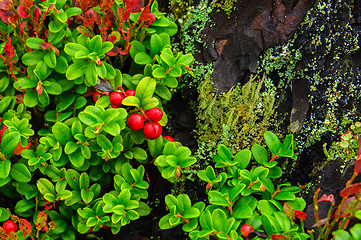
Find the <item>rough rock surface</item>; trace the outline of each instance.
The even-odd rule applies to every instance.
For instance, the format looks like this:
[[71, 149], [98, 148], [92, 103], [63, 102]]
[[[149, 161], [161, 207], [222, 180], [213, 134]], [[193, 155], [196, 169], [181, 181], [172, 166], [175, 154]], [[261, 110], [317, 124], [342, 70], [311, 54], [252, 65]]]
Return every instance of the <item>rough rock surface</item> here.
[[235, 10], [228, 16], [223, 12], [214, 11], [210, 16], [211, 20], [206, 26], [201, 35], [206, 47], [201, 51], [200, 55], [196, 55], [196, 59], [208, 63], [215, 62], [212, 77], [215, 84], [214, 87], [220, 91], [227, 91], [234, 85], [239, 82], [245, 82], [248, 78], [248, 74], [255, 71], [258, 67], [258, 62], [260, 54], [266, 49], [277, 44], [282, 44], [286, 42], [302, 21], [305, 14], [310, 8], [312, 4], [312, 0], [282, 0], [278, 1], [270, 0], [238, 0], [235, 4]]

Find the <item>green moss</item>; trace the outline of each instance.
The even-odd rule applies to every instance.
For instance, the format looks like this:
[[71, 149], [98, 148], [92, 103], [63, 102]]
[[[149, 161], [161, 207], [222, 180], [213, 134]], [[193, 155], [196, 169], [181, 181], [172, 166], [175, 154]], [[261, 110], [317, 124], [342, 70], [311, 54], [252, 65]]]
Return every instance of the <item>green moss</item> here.
[[238, 1], [236, 0], [213, 0], [212, 5], [212, 6], [218, 13], [221, 9], [222, 10], [229, 16], [232, 13], [235, 8], [235, 6], [234, 4]]
[[264, 81], [257, 76], [253, 76], [244, 86], [237, 85], [227, 92], [222, 94], [218, 94], [213, 91], [212, 83], [210, 79], [205, 79], [198, 89], [199, 95], [198, 104], [196, 132], [199, 138], [199, 142], [208, 143], [212, 147], [216, 148], [217, 144], [222, 143], [231, 149], [233, 153], [245, 148], [249, 148], [253, 143], [259, 143], [263, 138], [263, 133], [271, 128], [276, 129], [277, 124], [271, 121], [275, 108], [275, 99], [273, 94], [261, 90]]

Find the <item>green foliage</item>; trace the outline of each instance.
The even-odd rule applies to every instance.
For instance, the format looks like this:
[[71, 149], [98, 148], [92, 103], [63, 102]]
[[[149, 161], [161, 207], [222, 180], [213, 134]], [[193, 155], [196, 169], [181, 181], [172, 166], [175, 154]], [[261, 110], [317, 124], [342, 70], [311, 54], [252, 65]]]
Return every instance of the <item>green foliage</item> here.
[[[27, 223], [37, 226], [37, 233], [32, 239], [56, 239], [71, 240], [85, 237], [78, 235], [98, 231], [102, 228], [110, 228], [113, 234], [118, 233], [123, 226], [150, 213], [148, 194], [149, 183], [145, 179], [147, 174], [144, 165], [153, 163], [152, 159], [162, 156], [172, 159], [167, 166], [158, 166], [161, 174], [174, 183], [180, 176], [182, 171], [196, 162], [189, 149], [177, 142], [171, 143], [160, 135], [157, 139], [151, 140], [146, 138], [141, 130], [133, 132], [128, 126], [128, 118], [134, 113], [139, 113], [152, 125], [159, 123], [160, 128], [167, 125], [166, 113], [158, 123], [146, 115], [144, 111], [157, 107], [163, 111], [162, 104], [171, 99], [173, 89], [177, 87], [180, 78], [192, 72], [190, 66], [194, 60], [192, 55], [172, 51], [170, 37], [177, 33], [177, 25], [164, 16], [158, 9], [158, 1], [151, 1], [143, 7], [140, 1], [114, 1], [107, 3], [101, 1], [100, 6], [82, 3], [76, 7], [74, 1], [49, 1], [40, 3], [31, 1], [10, 2], [1, 12], [0, 34], [8, 41], [0, 43], [0, 114], [1, 118], [0, 141], [0, 184], [3, 192], [9, 192], [14, 202], [13, 209], [19, 220], [0, 209], [0, 221], [7, 221], [10, 217], [19, 222], [41, 214], [41, 222], [34, 218]], [[116, 105], [110, 96], [116, 91], [123, 100]], [[129, 89], [136, 91], [131, 96], [125, 92]], [[9, 17], [14, 15], [18, 17], [9, 22]], [[45, 217], [50, 219], [48, 226]]]
[[[178, 196], [168, 195], [165, 200], [170, 213], [165, 216], [160, 220], [159, 225], [163, 230], [183, 224], [182, 229], [189, 234], [190, 239], [206, 239], [211, 235], [218, 239], [241, 239], [240, 227], [245, 223], [252, 225], [255, 231], [266, 236], [279, 235], [296, 239], [305, 239], [310, 236], [302, 232], [302, 227], [295, 223], [294, 210], [302, 211], [306, 205], [304, 200], [295, 195], [302, 190], [287, 183], [275, 185], [275, 180], [282, 176], [282, 171], [277, 165], [276, 159], [283, 157], [293, 157], [293, 135], [288, 135], [282, 144], [275, 134], [267, 131], [263, 134], [272, 157], [270, 160], [266, 148], [259, 145], [253, 145], [252, 150], [244, 149], [233, 156], [228, 148], [224, 145], [219, 145], [214, 159], [216, 171], [211, 165], [197, 173], [199, 178], [207, 183], [206, 189], [208, 196], [208, 205], [202, 202], [195, 203], [193, 207], [188, 196], [184, 194]], [[252, 156], [260, 166], [249, 166]], [[287, 211], [288, 207], [292, 211]]]

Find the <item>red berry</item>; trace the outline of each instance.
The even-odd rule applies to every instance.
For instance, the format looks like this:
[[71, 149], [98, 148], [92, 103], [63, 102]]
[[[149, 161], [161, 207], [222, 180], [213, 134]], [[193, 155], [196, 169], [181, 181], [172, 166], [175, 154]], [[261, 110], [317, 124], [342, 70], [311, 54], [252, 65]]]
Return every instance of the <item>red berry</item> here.
[[119, 107], [113, 104], [109, 105], [113, 108], [117, 108]]
[[131, 89], [128, 89], [125, 93], [126, 96], [135, 96], [135, 90]]
[[248, 237], [249, 233], [253, 232], [254, 230], [252, 226], [248, 224], [244, 224], [241, 228], [241, 233], [244, 237]]
[[2, 227], [5, 229], [8, 234], [10, 234], [12, 232], [16, 232], [17, 230], [17, 225], [11, 220], [6, 220], [8, 221], [4, 222]]
[[162, 132], [162, 128], [160, 124], [156, 122], [152, 123], [148, 122], [144, 125], [143, 132], [144, 136], [148, 139], [152, 140], [156, 139], [160, 136]]
[[123, 99], [125, 98], [123, 94], [121, 92], [115, 91], [113, 92], [109, 95], [109, 97], [111, 104], [118, 106], [121, 106], [122, 104]]
[[100, 99], [101, 93], [97, 91], [95, 91], [93, 95], [93, 100], [95, 103], [98, 99], [99, 97]]
[[162, 138], [169, 140], [170, 142], [174, 142], [174, 138], [170, 136], [166, 136]]
[[144, 117], [140, 114], [132, 114], [128, 119], [128, 125], [130, 129], [134, 131], [138, 131], [142, 129], [144, 126]]
[[161, 120], [163, 116], [163, 111], [161, 109], [157, 108], [151, 108], [153, 109], [146, 110], [145, 113], [151, 121], [157, 122]]

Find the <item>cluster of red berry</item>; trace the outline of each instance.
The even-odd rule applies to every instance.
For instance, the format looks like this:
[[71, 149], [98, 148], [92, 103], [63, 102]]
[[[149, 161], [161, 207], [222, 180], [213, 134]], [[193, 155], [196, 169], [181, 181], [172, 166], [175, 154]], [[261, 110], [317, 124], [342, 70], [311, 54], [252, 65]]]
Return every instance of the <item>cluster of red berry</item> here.
[[[152, 140], [157, 139], [162, 133], [162, 126], [158, 122], [162, 119], [163, 115], [163, 111], [158, 108], [154, 108], [144, 111], [143, 115], [136, 113], [129, 116], [128, 121], [128, 127], [133, 131], [139, 131], [143, 129], [143, 133], [146, 138]], [[122, 88], [121, 91], [115, 91], [110, 94], [109, 97], [111, 105], [114, 108], [120, 107], [125, 97], [131, 96], [135, 96], [135, 90], [131, 89], [126, 90], [125, 93]], [[94, 103], [99, 99], [97, 98], [103, 94], [97, 91], [93, 95]], [[174, 142], [174, 138], [165, 135], [164, 139]]]
[[146, 110], [144, 116], [138, 113], [132, 114], [128, 119], [128, 125], [131, 130], [136, 131], [143, 129], [143, 133], [146, 138], [151, 140], [156, 139], [162, 134], [162, 127], [158, 122], [162, 119], [163, 115], [163, 111], [161, 109], [157, 108], [151, 108], [153, 109]]
[[[115, 91], [110, 94], [109, 97], [110, 102], [112, 107], [115, 108], [119, 107], [122, 105], [122, 101], [123, 101], [125, 97], [131, 96], [135, 96], [135, 90], [131, 89], [126, 90], [128, 91]], [[93, 99], [95, 103], [102, 94], [101, 92], [95, 91], [93, 95]]]

